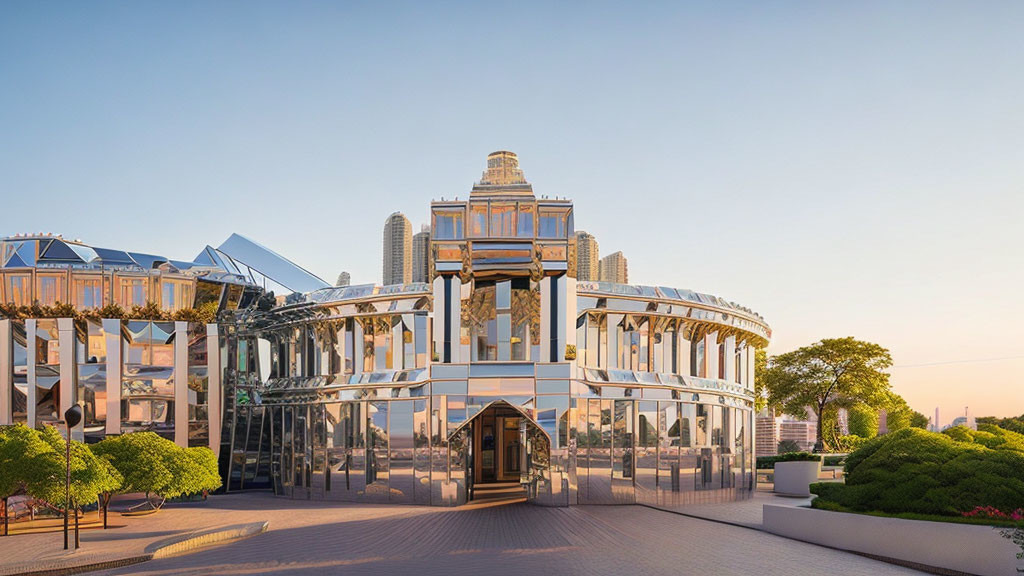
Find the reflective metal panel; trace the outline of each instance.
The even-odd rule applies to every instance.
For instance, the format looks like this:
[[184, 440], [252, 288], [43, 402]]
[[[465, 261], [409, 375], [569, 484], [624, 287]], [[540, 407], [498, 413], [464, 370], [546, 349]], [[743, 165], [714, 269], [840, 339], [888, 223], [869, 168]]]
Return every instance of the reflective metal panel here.
[[616, 503], [633, 503], [635, 499], [634, 485], [635, 473], [634, 446], [634, 402], [630, 400], [613, 400], [612, 423], [612, 484], [613, 498]]
[[388, 422], [388, 412], [389, 402], [382, 401], [380, 402], [370, 402], [368, 406], [368, 432], [366, 478], [366, 493], [370, 498], [380, 501], [387, 501], [389, 486]]
[[427, 505], [431, 503], [430, 494], [431, 490], [430, 481], [431, 464], [430, 441], [430, 398], [413, 400], [413, 442], [414, 498], [415, 504]]
[[389, 402], [389, 476], [390, 482], [389, 501], [395, 503], [412, 503], [414, 499], [414, 486], [415, 482], [413, 469], [414, 457], [414, 400], [403, 400]]
[[658, 402], [648, 401], [636, 402], [637, 409], [636, 448], [636, 502], [646, 504], [657, 505], [658, 473], [659, 415]]

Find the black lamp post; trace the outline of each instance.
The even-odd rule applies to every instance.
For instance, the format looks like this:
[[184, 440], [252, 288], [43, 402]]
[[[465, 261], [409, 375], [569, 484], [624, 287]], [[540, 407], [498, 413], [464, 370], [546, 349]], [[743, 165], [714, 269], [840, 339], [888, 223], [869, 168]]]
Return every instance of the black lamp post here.
[[[82, 410], [80, 406], [76, 404], [67, 410], [64, 414], [64, 420], [67, 428], [66, 449], [66, 483], [64, 519], [64, 548], [66, 551], [69, 547], [68, 535], [69, 527], [69, 510], [71, 506], [70, 497], [70, 485], [71, 481], [70, 462], [71, 431], [82, 419]], [[75, 522], [75, 549], [79, 548], [78, 516], [76, 511]]]

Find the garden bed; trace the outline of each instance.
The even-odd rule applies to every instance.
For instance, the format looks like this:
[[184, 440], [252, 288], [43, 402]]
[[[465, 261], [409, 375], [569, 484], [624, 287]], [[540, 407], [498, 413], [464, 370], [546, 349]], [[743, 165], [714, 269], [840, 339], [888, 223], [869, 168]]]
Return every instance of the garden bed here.
[[940, 522], [831, 511], [810, 508], [767, 505], [763, 509], [763, 525], [765, 530], [784, 537], [928, 568], [989, 576], [1005, 576], [1017, 573], [1019, 548], [1009, 540], [1002, 537], [998, 527], [957, 522]]

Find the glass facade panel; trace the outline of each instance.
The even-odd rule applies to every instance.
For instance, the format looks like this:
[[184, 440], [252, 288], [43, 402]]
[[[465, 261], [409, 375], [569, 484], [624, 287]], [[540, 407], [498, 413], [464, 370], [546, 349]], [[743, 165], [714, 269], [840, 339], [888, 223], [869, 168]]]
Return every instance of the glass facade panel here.
[[431, 231], [432, 235], [432, 239], [441, 240], [455, 240], [464, 238], [463, 224], [464, 216], [464, 211], [460, 208], [447, 210], [440, 209], [434, 211], [433, 226]]
[[93, 308], [99, 308], [105, 306], [103, 290], [103, 278], [99, 276], [90, 276], [88, 277], [73, 277], [72, 303], [77, 309], [82, 310]]
[[36, 299], [42, 305], [52, 305], [58, 302], [68, 302], [65, 293], [66, 276], [62, 275], [41, 275], [37, 276], [37, 285]]
[[487, 213], [488, 207], [486, 203], [480, 203], [469, 205], [469, 223], [470, 237], [477, 238], [488, 237], [488, 215]]
[[568, 210], [561, 208], [549, 208], [541, 207], [538, 211], [538, 218], [539, 224], [538, 237], [544, 239], [566, 239], [568, 236]]
[[517, 232], [516, 223], [516, 206], [513, 204], [506, 204], [492, 203], [490, 206], [491, 217], [490, 228], [490, 236], [495, 237], [515, 237]]
[[129, 309], [134, 306], [144, 306], [148, 299], [148, 292], [147, 288], [148, 282], [148, 278], [118, 278], [118, 303], [124, 308]]
[[534, 238], [534, 232], [535, 207], [531, 204], [519, 204], [519, 213], [517, 225], [517, 232], [516, 236], [520, 238]]
[[33, 300], [31, 281], [31, 276], [27, 275], [22, 275], [6, 274], [6, 280], [7, 284], [6, 299], [13, 304], [20, 306], [26, 306], [31, 304]]

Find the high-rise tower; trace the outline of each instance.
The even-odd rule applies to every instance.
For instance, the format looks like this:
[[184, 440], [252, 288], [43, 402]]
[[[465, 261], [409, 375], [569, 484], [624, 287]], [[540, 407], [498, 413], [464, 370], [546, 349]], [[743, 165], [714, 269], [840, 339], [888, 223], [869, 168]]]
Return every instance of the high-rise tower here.
[[412, 282], [429, 282], [429, 273], [430, 229], [429, 225], [423, 225], [420, 232], [413, 236], [412, 245]]
[[593, 235], [581, 230], [576, 232], [577, 256], [577, 280], [582, 281], [599, 281], [599, 266], [600, 260], [598, 243]]
[[412, 279], [412, 228], [409, 220], [400, 212], [395, 212], [389, 216], [385, 223], [383, 235], [383, 274], [382, 283], [385, 285], [410, 283]]
[[628, 283], [628, 268], [627, 259], [620, 250], [600, 259], [600, 281], [625, 284]]

